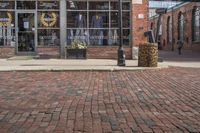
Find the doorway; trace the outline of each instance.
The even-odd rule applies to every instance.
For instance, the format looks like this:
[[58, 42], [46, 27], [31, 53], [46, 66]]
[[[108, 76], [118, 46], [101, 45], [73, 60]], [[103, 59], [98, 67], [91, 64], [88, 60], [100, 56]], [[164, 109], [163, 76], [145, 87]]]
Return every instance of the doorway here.
[[16, 36], [17, 38], [17, 53], [23, 53], [27, 54], [36, 52], [35, 51], [36, 39], [36, 33], [35, 29], [36, 21], [36, 16], [34, 12], [29, 12], [26, 11], [22, 12], [17, 12], [16, 18], [17, 28]]

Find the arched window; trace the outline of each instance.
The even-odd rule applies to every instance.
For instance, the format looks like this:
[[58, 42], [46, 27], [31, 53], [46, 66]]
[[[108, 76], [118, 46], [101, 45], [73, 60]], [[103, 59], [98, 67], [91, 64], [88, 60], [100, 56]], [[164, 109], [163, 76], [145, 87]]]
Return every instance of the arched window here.
[[200, 39], [200, 12], [198, 8], [194, 8], [192, 12], [192, 41], [198, 42]]
[[184, 41], [184, 17], [182, 12], [180, 12], [178, 16], [178, 40]]
[[172, 18], [169, 16], [167, 20], [167, 42], [168, 44], [172, 43]]

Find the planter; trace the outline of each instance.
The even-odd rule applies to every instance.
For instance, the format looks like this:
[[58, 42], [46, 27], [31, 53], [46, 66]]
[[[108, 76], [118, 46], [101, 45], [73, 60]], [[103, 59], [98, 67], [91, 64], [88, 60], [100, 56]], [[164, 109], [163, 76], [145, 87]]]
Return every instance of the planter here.
[[158, 55], [158, 45], [154, 43], [145, 43], [147, 44], [143, 44], [139, 45], [139, 53], [138, 66], [141, 67], [157, 67]]
[[86, 59], [86, 49], [71, 49], [67, 48], [66, 54], [67, 52], [67, 58], [70, 59]]

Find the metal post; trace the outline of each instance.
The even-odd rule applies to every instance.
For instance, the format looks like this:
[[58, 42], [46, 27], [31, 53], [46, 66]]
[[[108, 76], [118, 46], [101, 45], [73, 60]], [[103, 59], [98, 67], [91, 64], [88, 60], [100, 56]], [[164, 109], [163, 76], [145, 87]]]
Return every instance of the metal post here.
[[119, 34], [119, 41], [118, 56], [118, 66], [125, 66], [125, 56], [123, 48], [123, 40], [122, 35], [123, 37], [122, 25], [123, 27], [122, 22], [122, 0], [118, 0], [119, 8], [118, 12], [119, 12], [118, 20]]
[[66, 48], [65, 50], [66, 46], [66, 33], [67, 35], [66, 30], [66, 0], [60, 0], [60, 55], [61, 59], [65, 59], [66, 57]]

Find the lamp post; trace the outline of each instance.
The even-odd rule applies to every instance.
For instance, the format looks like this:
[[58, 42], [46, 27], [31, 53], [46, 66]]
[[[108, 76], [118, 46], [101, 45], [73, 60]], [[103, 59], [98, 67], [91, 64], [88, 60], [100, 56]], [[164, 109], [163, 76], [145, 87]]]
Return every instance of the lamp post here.
[[119, 41], [118, 56], [118, 61], [117, 65], [120, 66], [125, 66], [125, 56], [123, 46], [123, 41], [122, 34], [123, 36], [122, 27], [122, 0], [118, 0], [119, 6], [118, 4], [119, 9], [118, 10], [119, 14], [118, 19], [119, 35]]

